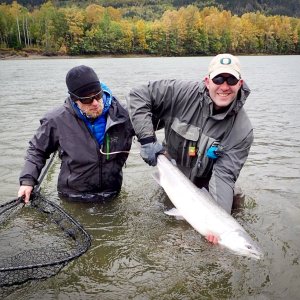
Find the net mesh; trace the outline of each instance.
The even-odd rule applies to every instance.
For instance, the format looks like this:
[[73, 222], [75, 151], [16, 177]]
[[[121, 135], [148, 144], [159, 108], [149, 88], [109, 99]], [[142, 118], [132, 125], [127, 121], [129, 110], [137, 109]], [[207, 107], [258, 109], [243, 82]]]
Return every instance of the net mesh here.
[[38, 194], [31, 202], [30, 205], [22, 208], [23, 204], [17, 199], [0, 206], [0, 287], [5, 287], [23, 283], [29, 280], [46, 278], [56, 274], [69, 262], [78, 257], [87, 251], [91, 244], [91, 240], [90, 236], [78, 222], [68, 214], [59, 206]]

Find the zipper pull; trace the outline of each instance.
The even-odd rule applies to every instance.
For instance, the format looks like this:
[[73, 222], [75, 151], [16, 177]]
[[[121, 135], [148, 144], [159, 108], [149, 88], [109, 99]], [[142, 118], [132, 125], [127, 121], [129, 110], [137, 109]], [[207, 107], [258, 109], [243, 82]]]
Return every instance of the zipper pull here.
[[106, 155], [106, 159], [109, 160], [110, 158], [110, 153], [109, 155], [110, 149], [110, 140], [108, 132], [106, 135], [106, 153], [107, 153]]

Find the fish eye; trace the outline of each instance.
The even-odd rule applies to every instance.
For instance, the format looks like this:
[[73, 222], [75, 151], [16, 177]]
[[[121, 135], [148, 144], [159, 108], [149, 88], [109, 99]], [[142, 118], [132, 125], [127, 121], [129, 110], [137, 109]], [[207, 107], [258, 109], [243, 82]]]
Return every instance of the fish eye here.
[[246, 245], [247, 250], [248, 249], [252, 249], [252, 246], [250, 245]]

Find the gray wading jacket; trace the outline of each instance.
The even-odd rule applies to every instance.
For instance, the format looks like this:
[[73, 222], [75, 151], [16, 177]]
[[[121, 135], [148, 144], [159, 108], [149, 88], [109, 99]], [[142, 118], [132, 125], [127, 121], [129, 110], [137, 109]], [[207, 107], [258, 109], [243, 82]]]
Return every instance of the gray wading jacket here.
[[[246, 160], [253, 140], [253, 131], [252, 126], [243, 106], [250, 91], [244, 82], [237, 97], [226, 112], [213, 115], [213, 103], [204, 82], [196, 82], [176, 80], [162, 80], [150, 82], [146, 85], [132, 89], [127, 99], [128, 108], [135, 132], [140, 142], [151, 141], [151, 137], [155, 137], [155, 130], [164, 127], [165, 131], [165, 146], [169, 154], [176, 162], [181, 171], [199, 187], [206, 187], [214, 198], [227, 212], [231, 213], [235, 183]], [[223, 151], [217, 159], [211, 159], [206, 156], [206, 150], [215, 142], [219, 143]], [[193, 157], [189, 151], [194, 148], [197, 154]]]
[[[25, 159], [25, 165], [20, 175], [20, 184], [31, 185], [36, 185], [41, 171], [44, 166], [46, 161], [52, 153], [58, 150], [59, 156], [61, 160], [61, 164], [57, 187], [59, 194], [73, 200], [84, 201], [101, 201], [116, 195], [120, 191], [122, 183], [122, 169], [128, 156], [128, 153], [112, 154], [104, 155], [100, 153], [100, 148], [96, 140], [85, 124], [83, 120], [78, 117], [68, 98], [63, 105], [47, 113], [40, 121], [41, 124], [36, 133], [29, 143], [29, 147]], [[113, 97], [111, 106], [108, 112], [104, 141], [101, 147], [102, 152], [130, 151], [132, 140], [134, 132], [126, 109]]]

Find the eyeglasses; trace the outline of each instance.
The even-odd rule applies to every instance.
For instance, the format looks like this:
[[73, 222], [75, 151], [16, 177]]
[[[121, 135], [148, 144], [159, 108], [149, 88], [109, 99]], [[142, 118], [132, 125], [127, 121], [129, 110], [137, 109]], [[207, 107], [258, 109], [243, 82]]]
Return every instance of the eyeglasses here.
[[78, 100], [83, 104], [91, 104], [94, 100], [99, 101], [103, 96], [103, 92], [102, 90], [97, 93], [91, 96], [85, 97], [80, 97], [76, 95], [69, 91], [67, 92], [77, 100]]
[[239, 81], [240, 80], [233, 76], [225, 77], [220, 75], [218, 76], [217, 76], [213, 78], [212, 79], [213, 83], [217, 85], [221, 85], [222, 84], [226, 81], [229, 86], [233, 86], [237, 84]]

